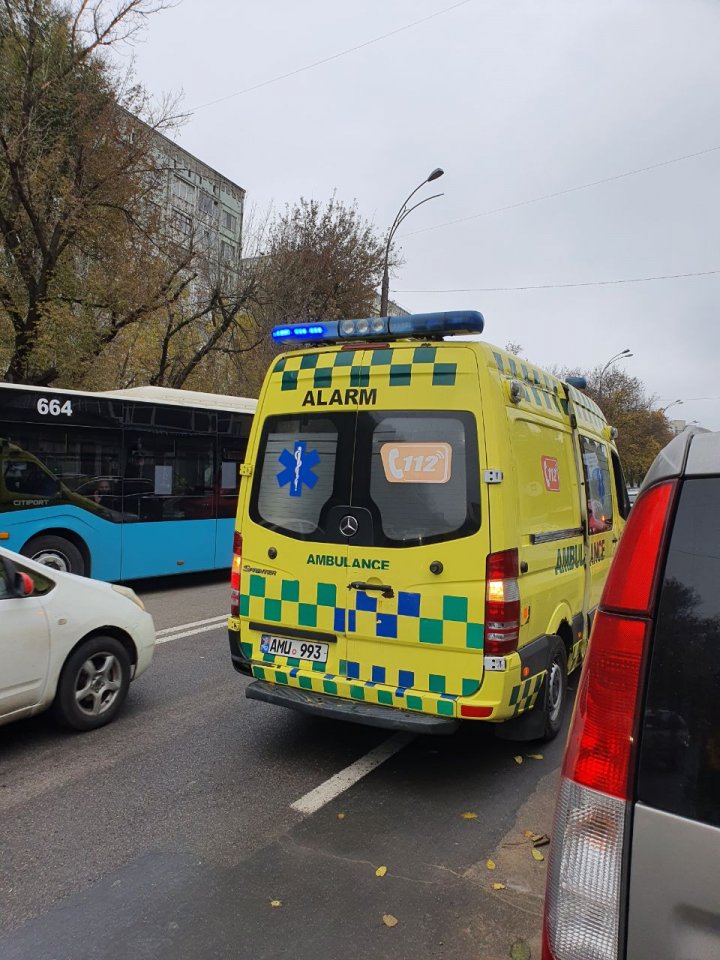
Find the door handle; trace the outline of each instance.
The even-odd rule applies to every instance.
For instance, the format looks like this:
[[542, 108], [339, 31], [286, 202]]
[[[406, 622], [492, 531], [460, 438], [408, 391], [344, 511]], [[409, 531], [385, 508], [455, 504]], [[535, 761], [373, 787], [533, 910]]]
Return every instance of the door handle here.
[[367, 592], [374, 591], [380, 592], [385, 599], [392, 599], [395, 595], [392, 587], [388, 585], [376, 584], [360, 581], [354, 581], [349, 584], [348, 588]]

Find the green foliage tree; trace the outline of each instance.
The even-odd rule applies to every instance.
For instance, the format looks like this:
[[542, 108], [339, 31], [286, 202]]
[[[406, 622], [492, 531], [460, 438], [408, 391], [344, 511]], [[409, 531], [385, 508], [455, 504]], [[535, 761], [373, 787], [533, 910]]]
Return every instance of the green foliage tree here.
[[[80, 0], [71, 7], [48, 0], [6, 0], [0, 7], [0, 335], [6, 378], [14, 382], [75, 385], [90, 362], [129, 327], [182, 296], [187, 283], [188, 257], [161, 234], [160, 211], [154, 201], [161, 169], [153, 145], [154, 131], [169, 124], [167, 103], [153, 119], [143, 90], [113, 70], [102, 51], [133, 33], [147, 15], [163, 5], [142, 0], [119, 2]], [[150, 125], [136, 123], [135, 113], [146, 113]]]

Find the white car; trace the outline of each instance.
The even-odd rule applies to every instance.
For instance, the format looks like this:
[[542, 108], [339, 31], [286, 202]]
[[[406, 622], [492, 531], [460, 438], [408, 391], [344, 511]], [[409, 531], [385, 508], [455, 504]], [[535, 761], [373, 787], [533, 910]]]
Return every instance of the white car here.
[[0, 725], [50, 709], [56, 721], [79, 732], [94, 729], [112, 721], [124, 702], [130, 681], [145, 671], [153, 658], [155, 639], [154, 623], [138, 596], [130, 588], [60, 572], [0, 547]]

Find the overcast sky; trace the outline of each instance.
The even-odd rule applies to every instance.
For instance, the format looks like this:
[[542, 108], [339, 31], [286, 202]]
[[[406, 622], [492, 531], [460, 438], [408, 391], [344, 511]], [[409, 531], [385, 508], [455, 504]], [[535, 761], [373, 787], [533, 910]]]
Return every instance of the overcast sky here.
[[[720, 151], [537, 203], [446, 225], [454, 221], [720, 145], [720, 0], [465, 0], [397, 0], [365, 0], [357, 5], [328, 0], [186, 0], [154, 16], [134, 50], [138, 78], [153, 94], [182, 91], [191, 116], [177, 138], [184, 147], [245, 188], [249, 205], [280, 208], [301, 198], [356, 200], [362, 214], [384, 231], [407, 194], [437, 165], [446, 176], [423, 190], [446, 194], [413, 212], [400, 235], [405, 264], [391, 280], [391, 296], [411, 311], [475, 308], [485, 314], [487, 339], [492, 343], [520, 342], [524, 354], [537, 364], [593, 367], [627, 347], [635, 354], [625, 368], [643, 379], [660, 406], [685, 399], [667, 413], [720, 430], [720, 274], [686, 279], [536, 290], [480, 292], [479, 288], [572, 284], [719, 270]], [[448, 11], [327, 63], [210, 106], [202, 105], [362, 44], [444, 10]]]

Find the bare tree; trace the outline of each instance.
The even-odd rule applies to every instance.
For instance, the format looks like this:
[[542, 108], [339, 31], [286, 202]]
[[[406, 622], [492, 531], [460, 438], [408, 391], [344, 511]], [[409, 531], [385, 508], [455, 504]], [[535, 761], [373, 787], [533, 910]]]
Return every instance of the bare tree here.
[[372, 315], [375, 311], [376, 293], [383, 271], [384, 243], [372, 225], [363, 219], [355, 205], [347, 205], [332, 197], [327, 203], [302, 199], [274, 221], [269, 231], [267, 283], [267, 291], [273, 313], [277, 321], [318, 318], [329, 319]]

